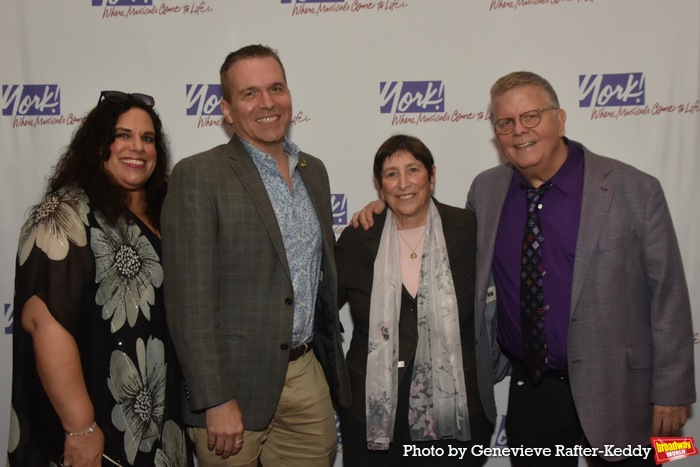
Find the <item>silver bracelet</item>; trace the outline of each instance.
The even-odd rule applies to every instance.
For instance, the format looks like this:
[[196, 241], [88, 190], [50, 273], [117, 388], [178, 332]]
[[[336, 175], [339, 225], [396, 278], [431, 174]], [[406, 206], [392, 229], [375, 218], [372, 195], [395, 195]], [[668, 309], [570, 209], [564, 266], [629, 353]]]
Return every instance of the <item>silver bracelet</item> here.
[[84, 436], [94, 432], [94, 431], [97, 426], [96, 420], [85, 432], [80, 432], [74, 433], [65, 431], [65, 435], [68, 436]]

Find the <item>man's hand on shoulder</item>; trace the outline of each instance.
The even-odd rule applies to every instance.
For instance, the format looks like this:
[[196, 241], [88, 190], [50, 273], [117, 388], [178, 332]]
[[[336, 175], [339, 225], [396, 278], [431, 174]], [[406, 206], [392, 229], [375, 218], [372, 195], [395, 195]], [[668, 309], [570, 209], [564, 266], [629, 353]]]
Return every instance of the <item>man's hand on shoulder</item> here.
[[385, 201], [381, 200], [376, 200], [369, 203], [360, 211], [353, 214], [351, 221], [351, 225], [355, 228], [358, 228], [361, 224], [365, 231], [374, 225], [374, 220], [373, 218], [374, 214], [379, 214], [383, 212], [386, 207]]

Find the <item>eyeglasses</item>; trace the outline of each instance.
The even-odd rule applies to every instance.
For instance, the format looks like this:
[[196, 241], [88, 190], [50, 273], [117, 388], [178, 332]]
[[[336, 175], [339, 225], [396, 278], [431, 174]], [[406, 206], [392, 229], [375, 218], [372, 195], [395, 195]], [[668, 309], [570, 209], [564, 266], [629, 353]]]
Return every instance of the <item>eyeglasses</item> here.
[[154, 107], [155, 101], [153, 97], [149, 95], [138, 93], [127, 93], [119, 91], [102, 91], [99, 98], [98, 103], [104, 99], [108, 101], [113, 103], [117, 103], [125, 101], [131, 99], [138, 101], [144, 104], [149, 107]]
[[[541, 113], [552, 110], [558, 110], [558, 107], [551, 107], [543, 109], [533, 110], [524, 113], [519, 116], [518, 119], [525, 128], [533, 128], [539, 126], [541, 119]], [[513, 132], [515, 127], [515, 120], [512, 118], [502, 118], [493, 122], [493, 125], [496, 132], [501, 135], [507, 135]]]

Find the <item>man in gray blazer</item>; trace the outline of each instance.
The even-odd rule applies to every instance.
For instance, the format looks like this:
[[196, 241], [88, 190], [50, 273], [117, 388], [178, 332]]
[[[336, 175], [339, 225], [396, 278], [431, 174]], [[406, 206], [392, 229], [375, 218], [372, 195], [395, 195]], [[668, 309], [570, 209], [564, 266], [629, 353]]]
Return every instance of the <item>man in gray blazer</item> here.
[[[506, 426], [509, 447], [550, 447], [555, 455], [557, 445], [573, 449], [582, 444], [597, 450], [588, 452], [595, 466], [630, 457], [623, 465], [654, 465], [653, 452], [645, 460], [641, 448], [650, 445], [650, 436], [678, 435], [688, 416], [690, 404], [695, 401], [692, 324], [688, 293], [676, 237], [661, 186], [655, 178], [619, 161], [595, 155], [580, 144], [564, 137], [566, 116], [549, 82], [530, 72], [514, 72], [499, 79], [491, 88], [491, 108], [496, 139], [508, 163], [486, 171], [476, 177], [469, 192], [468, 206], [476, 212], [478, 224], [477, 308], [485, 306], [490, 275], [494, 277], [498, 296], [498, 340], [513, 363]], [[524, 335], [530, 328], [521, 309], [521, 259], [527, 207], [525, 189], [542, 187], [551, 181], [551, 185], [538, 202], [542, 255], [540, 266], [542, 329], [534, 334], [544, 352], [545, 375], [531, 376], [526, 363], [532, 346]], [[515, 466], [577, 465], [577, 457], [514, 457], [510, 458]]]
[[329, 179], [322, 161], [301, 151], [285, 136], [291, 121], [291, 98], [282, 64], [273, 48], [253, 44], [230, 54], [221, 68], [223, 116], [236, 132], [228, 143], [182, 160], [174, 167], [162, 216], [162, 236], [168, 321], [185, 380], [186, 418], [195, 445], [199, 465], [257, 466], [259, 460], [266, 465], [330, 466], [335, 453], [336, 431], [332, 400], [345, 407], [349, 404], [349, 385], [340, 338]]

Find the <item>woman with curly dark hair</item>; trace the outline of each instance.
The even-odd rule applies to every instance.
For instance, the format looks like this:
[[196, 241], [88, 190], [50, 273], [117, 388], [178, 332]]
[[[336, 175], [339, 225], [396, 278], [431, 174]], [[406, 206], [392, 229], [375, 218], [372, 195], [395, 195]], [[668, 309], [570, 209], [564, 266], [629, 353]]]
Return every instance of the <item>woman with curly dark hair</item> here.
[[15, 297], [16, 323], [13, 346], [13, 387], [8, 465], [35, 466], [59, 465], [75, 467], [109, 465], [187, 465], [190, 460], [186, 449], [179, 402], [180, 372], [165, 321], [162, 292], [163, 272], [160, 259], [159, 216], [166, 190], [170, 159], [167, 142], [152, 96], [103, 90], [97, 106], [84, 119], [53, 171], [43, 201], [33, 209], [21, 232], [16, 266]]

